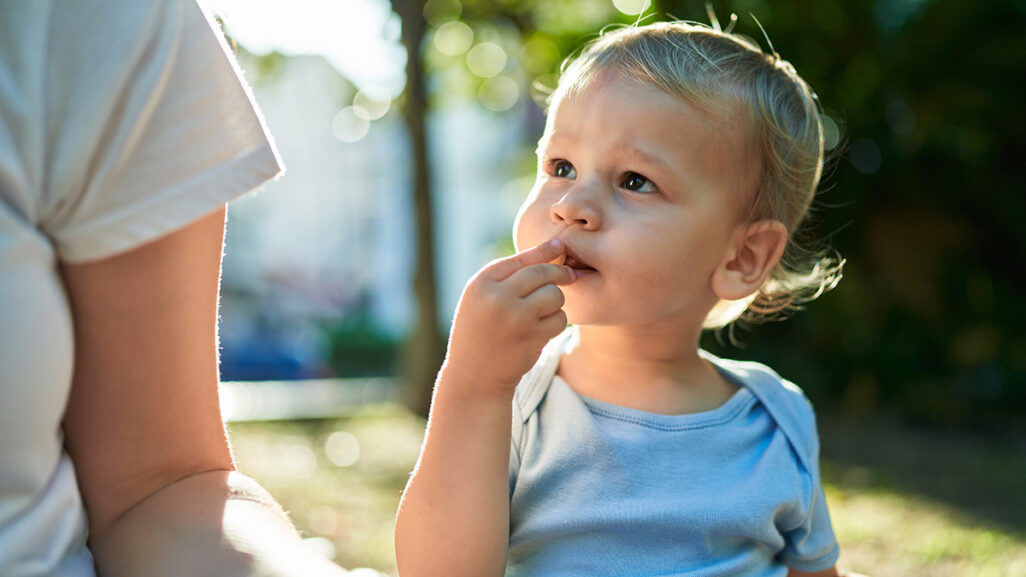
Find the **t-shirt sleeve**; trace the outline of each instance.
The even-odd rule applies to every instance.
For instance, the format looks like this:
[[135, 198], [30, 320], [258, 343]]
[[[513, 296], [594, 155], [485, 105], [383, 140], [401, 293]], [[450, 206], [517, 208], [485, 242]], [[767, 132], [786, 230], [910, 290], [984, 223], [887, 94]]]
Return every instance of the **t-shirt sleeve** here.
[[836, 564], [840, 551], [833, 531], [819, 470], [819, 443], [812, 408], [803, 397], [805, 411], [800, 411], [807, 422], [807, 430], [811, 432], [811, 436], [807, 441], [809, 455], [806, 461], [811, 471], [806, 471], [808, 483], [805, 513], [799, 525], [784, 532], [785, 548], [780, 554], [782, 561], [791, 568], [801, 571], [812, 572], [827, 569]]
[[[280, 162], [252, 96], [216, 23], [194, 0], [171, 0], [113, 5], [117, 13], [104, 14], [90, 3], [70, 3], [52, 15], [47, 81], [49, 86], [45, 142], [51, 159], [39, 208], [39, 226], [53, 240], [62, 261], [84, 261], [106, 257], [135, 247], [184, 226], [267, 181], [281, 171]], [[81, 34], [76, 27], [81, 21], [102, 19], [110, 34]]]
[[821, 480], [819, 466], [819, 442], [815, 412], [804, 392], [795, 384], [783, 379], [769, 368], [756, 363], [730, 362], [728, 366], [760, 400], [790, 443], [801, 480], [801, 499], [775, 521], [777, 529], [784, 539], [784, 548], [777, 554], [781, 562], [796, 570], [810, 572], [827, 569], [835, 564], [839, 556], [839, 548], [833, 532]]
[[832, 529], [822, 488], [817, 486], [812, 499], [808, 517], [799, 527], [785, 534], [786, 544], [781, 556], [785, 564], [792, 568], [800, 571], [813, 572], [827, 569], [836, 564], [840, 552]]

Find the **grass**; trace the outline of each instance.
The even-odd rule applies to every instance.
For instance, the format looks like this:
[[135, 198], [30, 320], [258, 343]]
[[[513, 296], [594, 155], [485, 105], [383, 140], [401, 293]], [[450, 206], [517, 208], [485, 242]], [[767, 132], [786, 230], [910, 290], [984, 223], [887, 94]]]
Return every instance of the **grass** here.
[[[822, 469], [827, 498], [842, 551], [840, 567], [873, 576], [948, 577], [1026, 577], [1026, 455], [1020, 450], [950, 432], [919, 430], [884, 420], [857, 423], [832, 420], [821, 415]], [[295, 522], [310, 540], [346, 568], [368, 567], [387, 574], [395, 575], [392, 533], [394, 514], [401, 492], [418, 452], [424, 421], [395, 404], [373, 405], [341, 419], [235, 423], [230, 427], [239, 468], [265, 485], [291, 513]]]

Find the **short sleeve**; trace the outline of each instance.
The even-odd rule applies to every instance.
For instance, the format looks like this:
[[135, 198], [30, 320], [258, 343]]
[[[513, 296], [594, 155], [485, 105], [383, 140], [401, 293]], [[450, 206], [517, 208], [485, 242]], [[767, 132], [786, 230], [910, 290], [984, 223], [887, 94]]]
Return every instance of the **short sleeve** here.
[[789, 567], [800, 571], [813, 572], [827, 569], [836, 564], [840, 551], [833, 531], [819, 470], [819, 445], [815, 430], [815, 417], [809, 406], [809, 416], [812, 424], [813, 436], [809, 443], [812, 452], [808, 461], [812, 470], [807, 472], [810, 476], [810, 482], [807, 503], [804, 517], [798, 526], [784, 532], [785, 546], [780, 555], [781, 560]]
[[[171, 0], [148, 2], [65, 3], [51, 14], [49, 58], [47, 65], [45, 142], [49, 152], [37, 215], [39, 226], [52, 240], [62, 261], [83, 261], [101, 258], [132, 248], [184, 226], [267, 181], [281, 170], [280, 162], [255, 103], [230, 50], [212, 18], [193, 0]], [[85, 21], [88, 29], [107, 29], [111, 34], [79, 34]]]
[[786, 435], [801, 472], [802, 483], [801, 502], [774, 522], [786, 542], [778, 556], [784, 564], [797, 570], [811, 572], [827, 569], [835, 564], [839, 556], [839, 548], [832, 528], [821, 480], [819, 466], [819, 440], [814, 409], [800, 387], [782, 378], [769, 368], [757, 363], [722, 360], [702, 351], [704, 357], [713, 360], [721, 369], [725, 369], [754, 394], [770, 414], [776, 425]]
[[528, 421], [536, 411], [546, 394], [558, 367], [560, 356], [577, 335], [574, 327], [569, 327], [564, 332], [550, 340], [544, 348], [535, 364], [521, 379], [516, 388], [512, 405], [512, 420], [509, 477], [510, 493], [512, 497], [520, 471], [524, 439], [527, 433]]

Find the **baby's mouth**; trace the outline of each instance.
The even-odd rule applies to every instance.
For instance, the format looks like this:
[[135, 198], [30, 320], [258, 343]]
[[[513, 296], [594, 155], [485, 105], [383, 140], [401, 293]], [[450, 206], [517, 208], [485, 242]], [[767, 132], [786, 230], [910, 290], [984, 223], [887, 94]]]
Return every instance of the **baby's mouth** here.
[[565, 261], [564, 259], [563, 265], [568, 266], [576, 270], [594, 270], [593, 268], [573, 256], [567, 255]]
[[553, 261], [553, 264], [567, 266], [578, 271], [592, 271], [595, 269], [573, 254], [567, 254], [561, 255], [561, 256]]

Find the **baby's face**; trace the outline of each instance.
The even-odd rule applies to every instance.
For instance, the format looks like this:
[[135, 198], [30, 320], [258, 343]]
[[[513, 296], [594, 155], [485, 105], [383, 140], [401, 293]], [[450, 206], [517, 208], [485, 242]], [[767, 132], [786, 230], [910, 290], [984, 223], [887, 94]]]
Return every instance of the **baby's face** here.
[[709, 282], [715, 269], [728, 261], [737, 244], [745, 200], [754, 192], [758, 166], [746, 149], [743, 125], [714, 117], [654, 87], [638, 85], [612, 73], [596, 77], [581, 90], [554, 103], [538, 150], [539, 166], [536, 183], [517, 216], [513, 234], [518, 251], [557, 237], [568, 246], [567, 264], [583, 272], [575, 284], [563, 288], [569, 321], [579, 324], [633, 324], [700, 323], [717, 299]]

